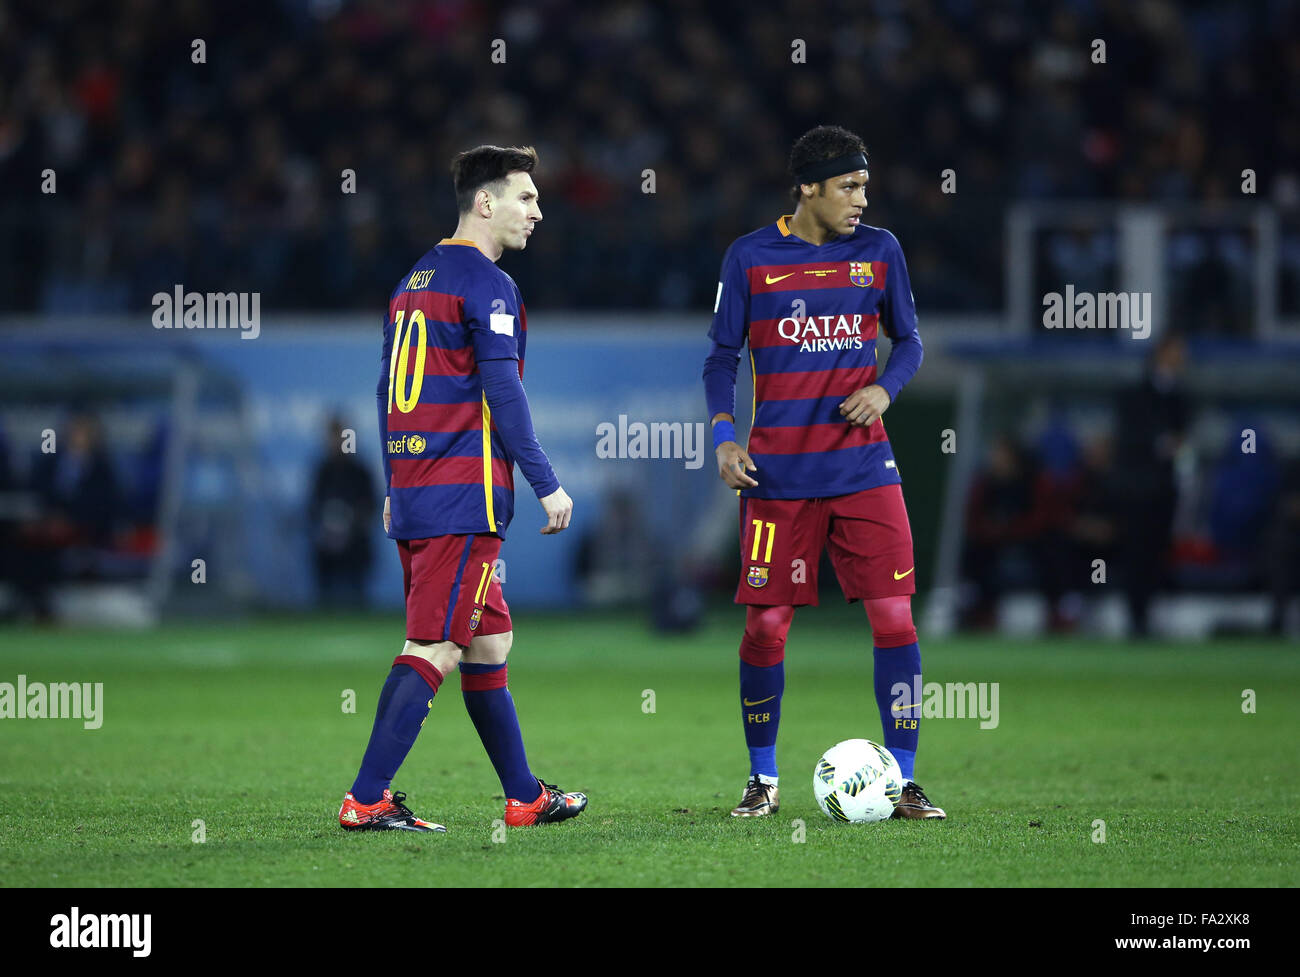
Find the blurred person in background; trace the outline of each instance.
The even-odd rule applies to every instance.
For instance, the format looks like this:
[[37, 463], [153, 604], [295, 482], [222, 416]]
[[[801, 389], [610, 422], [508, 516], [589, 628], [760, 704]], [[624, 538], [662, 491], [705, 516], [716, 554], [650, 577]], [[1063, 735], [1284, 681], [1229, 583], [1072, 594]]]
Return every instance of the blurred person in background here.
[[[660, 574], [648, 571], [648, 564], [662, 563], [657, 544], [642, 512], [638, 495], [629, 489], [620, 487], [608, 490], [602, 499], [600, 515], [583, 535], [574, 560], [574, 573], [580, 584], [585, 602], [593, 606], [613, 606], [641, 601], [649, 594]], [[628, 552], [646, 555], [640, 560], [627, 560]]]
[[989, 447], [986, 465], [977, 477], [968, 501], [966, 523], [966, 545], [963, 562], [963, 575], [975, 588], [975, 599], [968, 612], [967, 624], [979, 627], [995, 626], [998, 604], [1002, 596], [1011, 590], [1038, 588], [1037, 541], [1042, 536], [1043, 522], [1036, 500], [1035, 479], [1031, 464], [1020, 447], [1010, 436], [1003, 434], [996, 437]]
[[[34, 504], [21, 485], [13, 468], [9, 442], [4, 426], [0, 422], [0, 583], [15, 588], [23, 569], [23, 562], [18, 547], [18, 529], [26, 514], [25, 510]], [[13, 613], [17, 607], [16, 600], [13, 605], [4, 607], [0, 612], [6, 615]]]
[[1113, 440], [1109, 435], [1099, 434], [1086, 440], [1082, 451], [1082, 466], [1074, 493], [1074, 501], [1067, 527], [1067, 537], [1075, 550], [1075, 562], [1081, 567], [1074, 579], [1076, 584], [1091, 580], [1091, 561], [1100, 558], [1111, 564], [1118, 538], [1119, 495], [1122, 481], [1118, 476], [1113, 463]]
[[[1052, 631], [1071, 631], [1077, 622], [1080, 604], [1077, 598], [1078, 564], [1069, 536], [1073, 515], [1081, 488], [1082, 473], [1078, 440], [1059, 402], [1054, 405], [1047, 424], [1036, 442], [1037, 470], [1033, 483], [1035, 510], [1039, 517], [1039, 526], [1031, 544], [1039, 576], [1039, 586], [1049, 604], [1049, 625]], [[1067, 606], [1066, 595], [1073, 595]]]
[[1115, 563], [1119, 526], [1118, 522], [1120, 481], [1113, 464], [1113, 440], [1107, 434], [1097, 434], [1085, 439], [1081, 454], [1081, 463], [1070, 487], [1059, 537], [1045, 541], [1046, 558], [1062, 567], [1062, 597], [1053, 623], [1065, 631], [1074, 628], [1083, 609], [1084, 595], [1093, 592], [1094, 561], [1101, 559], [1108, 568]]
[[308, 516], [310, 524], [314, 526], [313, 553], [318, 589], [318, 601], [323, 606], [361, 607], [365, 602], [365, 587], [372, 560], [370, 533], [378, 507], [377, 493], [370, 473], [355, 455], [342, 451], [344, 426], [338, 417], [328, 420], [325, 450], [314, 476]]
[[1118, 554], [1130, 615], [1130, 627], [1136, 636], [1145, 637], [1149, 632], [1150, 601], [1167, 579], [1167, 558], [1171, 548], [1174, 516], [1179, 501], [1174, 460], [1185, 443], [1190, 417], [1190, 401], [1181, 387], [1186, 361], [1186, 346], [1180, 335], [1166, 334], [1158, 340], [1140, 385], [1120, 392], [1116, 406], [1116, 466], [1120, 476], [1119, 519], [1121, 531]]
[[1300, 577], [1300, 459], [1294, 459], [1283, 470], [1269, 527], [1265, 534], [1265, 557], [1266, 577], [1271, 590], [1270, 631], [1281, 636], [1287, 629], [1286, 611], [1288, 603], [1295, 595]]
[[[1259, 422], [1241, 417], [1236, 420], [1212, 475], [1208, 522], [1217, 562], [1218, 577], [1232, 589], [1260, 587], [1265, 570], [1267, 543], [1264, 534], [1273, 520], [1281, 477], [1281, 471], [1269, 431]], [[1247, 448], [1241, 432], [1250, 432], [1252, 441]]]
[[95, 577], [96, 571], [95, 551], [110, 548], [123, 516], [119, 480], [106, 449], [101, 424], [90, 412], [80, 411], [72, 415], [67, 424], [56, 430], [55, 450], [36, 454], [29, 481], [38, 505], [38, 515], [18, 529], [22, 565], [18, 578], [19, 591], [40, 621], [52, 618], [50, 598], [53, 587], [62, 580]]

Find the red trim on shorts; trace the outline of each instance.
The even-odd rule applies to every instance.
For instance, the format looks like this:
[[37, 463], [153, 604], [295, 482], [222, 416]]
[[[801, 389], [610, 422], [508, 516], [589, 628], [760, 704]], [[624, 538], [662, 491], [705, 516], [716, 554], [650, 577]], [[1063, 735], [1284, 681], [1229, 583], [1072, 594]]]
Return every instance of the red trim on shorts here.
[[504, 664], [498, 671], [486, 673], [474, 674], [461, 673], [461, 692], [488, 691], [507, 687], [507, 668]]
[[399, 655], [393, 660], [393, 665], [407, 665], [414, 669], [430, 686], [435, 695], [444, 679], [442, 673], [426, 659], [411, 655]]

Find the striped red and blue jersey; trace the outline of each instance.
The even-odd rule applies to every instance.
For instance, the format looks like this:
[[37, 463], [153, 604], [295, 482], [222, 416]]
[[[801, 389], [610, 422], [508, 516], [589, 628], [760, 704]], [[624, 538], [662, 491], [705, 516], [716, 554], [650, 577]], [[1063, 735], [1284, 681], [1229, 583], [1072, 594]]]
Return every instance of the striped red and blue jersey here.
[[491, 533], [503, 538], [514, 510], [514, 463], [493, 423], [477, 364], [488, 359], [516, 359], [522, 380], [526, 338], [526, 315], [517, 284], [470, 240], [444, 239], [421, 258], [392, 293], [384, 326], [383, 354], [378, 391], [380, 430], [391, 511], [391, 539], [417, 539], [443, 535]]
[[738, 350], [747, 344], [754, 383], [754, 406], [747, 450], [756, 465], [758, 486], [740, 490], [741, 497], [792, 499], [834, 497], [901, 481], [882, 420], [865, 428], [849, 425], [837, 407], [850, 394], [877, 381], [876, 340], [880, 327], [895, 341], [916, 332], [915, 306], [901, 248], [895, 236], [885, 229], [861, 225], [852, 232], [817, 246], [792, 234], [785, 218], [736, 240], [725, 254], [710, 334], [714, 342]]

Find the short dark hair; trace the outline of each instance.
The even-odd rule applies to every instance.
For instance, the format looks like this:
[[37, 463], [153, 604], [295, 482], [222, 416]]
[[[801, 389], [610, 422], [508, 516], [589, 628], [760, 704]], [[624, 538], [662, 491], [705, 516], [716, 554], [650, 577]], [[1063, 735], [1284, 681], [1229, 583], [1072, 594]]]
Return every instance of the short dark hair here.
[[483, 145], [457, 154], [450, 163], [459, 213], [465, 213], [473, 207], [474, 198], [478, 190], [487, 187], [491, 193], [499, 196], [505, 189], [504, 185], [508, 175], [514, 172], [532, 173], [537, 165], [537, 153], [533, 146], [513, 147], [501, 147], [490, 145]]
[[791, 200], [797, 205], [802, 197], [799, 180], [796, 175], [810, 164], [827, 161], [857, 152], [866, 153], [865, 143], [857, 135], [841, 127], [822, 125], [814, 128], [803, 134], [793, 145], [789, 159], [789, 173], [792, 181]]

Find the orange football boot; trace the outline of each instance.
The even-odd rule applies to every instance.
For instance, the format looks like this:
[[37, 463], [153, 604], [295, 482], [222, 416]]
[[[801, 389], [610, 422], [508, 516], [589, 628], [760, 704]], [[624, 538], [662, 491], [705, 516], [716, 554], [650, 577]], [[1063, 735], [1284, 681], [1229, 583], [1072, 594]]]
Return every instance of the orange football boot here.
[[422, 832], [447, 832], [444, 826], [417, 818], [404, 804], [406, 797], [404, 792], [393, 793], [390, 789], [385, 789], [381, 800], [369, 805], [360, 804], [350, 792], [346, 793], [339, 814], [339, 824], [346, 830], [404, 830]]
[[506, 800], [504, 820], [508, 826], [525, 826], [563, 821], [575, 817], [585, 809], [588, 803], [586, 795], [580, 792], [565, 792], [554, 785], [546, 784], [539, 780], [541, 795], [530, 804], [511, 799]]

